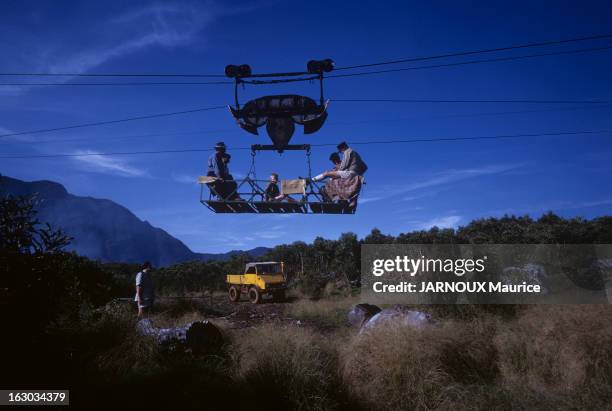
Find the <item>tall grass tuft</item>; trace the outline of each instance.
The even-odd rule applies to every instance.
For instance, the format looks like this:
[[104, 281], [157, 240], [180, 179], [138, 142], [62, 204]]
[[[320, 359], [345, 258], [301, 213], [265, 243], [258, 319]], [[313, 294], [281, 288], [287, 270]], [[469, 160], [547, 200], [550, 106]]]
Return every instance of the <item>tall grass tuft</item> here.
[[348, 326], [347, 314], [350, 309], [358, 301], [354, 298], [328, 298], [314, 301], [303, 299], [293, 303], [287, 308], [287, 314], [292, 318], [298, 319], [325, 331], [335, 330], [344, 327]]
[[447, 408], [460, 401], [467, 391], [474, 385], [486, 385], [493, 382], [497, 374], [495, 349], [492, 342], [496, 320], [488, 318], [463, 324], [450, 322], [423, 329], [416, 329], [392, 325], [379, 327], [354, 338], [353, 342], [342, 349], [341, 357], [343, 379], [350, 393], [374, 409], [389, 409], [393, 410]]
[[612, 311], [609, 306], [584, 305], [566, 306], [535, 306], [529, 309], [515, 321], [500, 328], [495, 339], [498, 354], [503, 386], [520, 398], [525, 398], [527, 394], [532, 397], [551, 401], [560, 399], [562, 407], [594, 408], [609, 407], [609, 403], [598, 403], [598, 399], [612, 398]]
[[236, 380], [253, 399], [261, 399], [274, 409], [309, 409], [314, 410], [333, 409], [338, 406], [339, 390], [336, 368], [337, 360], [332, 346], [319, 334], [309, 329], [294, 327], [276, 327], [268, 325], [248, 331], [235, 338], [233, 349], [236, 366]]

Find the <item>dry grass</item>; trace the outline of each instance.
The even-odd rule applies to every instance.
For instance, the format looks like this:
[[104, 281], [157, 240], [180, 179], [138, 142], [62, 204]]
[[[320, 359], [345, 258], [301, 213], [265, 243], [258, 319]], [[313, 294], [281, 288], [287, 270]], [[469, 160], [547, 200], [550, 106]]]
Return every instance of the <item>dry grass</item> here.
[[610, 407], [609, 403], [599, 401], [604, 398], [612, 398], [612, 310], [610, 306], [578, 305], [574, 306], [533, 306], [515, 321], [499, 329], [495, 342], [499, 355], [499, 366], [504, 388], [524, 398], [526, 393], [531, 397], [550, 402], [557, 402], [560, 407], [580, 407], [590, 403], [592, 408]]
[[524, 409], [603, 409], [611, 407], [607, 399], [612, 398], [612, 309], [608, 306], [533, 306], [514, 319], [484, 314], [465, 321], [447, 320], [430, 329], [416, 330], [399, 327], [384, 327], [354, 338], [350, 345], [341, 350], [341, 362], [343, 381], [350, 393], [374, 409]]
[[283, 327], [267, 325], [247, 331], [236, 337], [233, 345], [237, 382], [244, 387], [249, 395], [269, 400], [274, 409], [305, 409], [320, 410], [337, 408], [341, 396], [338, 383], [335, 349], [325, 337], [309, 329], [296, 327]]
[[288, 308], [286, 314], [292, 318], [298, 319], [323, 330], [333, 330], [348, 326], [347, 318], [347, 314], [351, 307], [359, 302], [356, 298], [328, 298], [314, 301], [303, 299], [291, 304]]
[[[171, 408], [178, 405], [201, 405], [204, 397], [207, 404], [218, 404], [228, 397], [232, 388], [230, 361], [226, 352], [222, 351], [214, 355], [196, 356], [189, 353], [171, 352], [160, 348], [153, 339], [138, 334], [136, 330], [136, 317], [134, 307], [122, 303], [94, 312], [78, 323], [64, 324], [56, 331], [63, 339], [57, 342], [69, 353], [71, 359], [65, 368], [54, 371], [59, 375], [68, 374], [70, 382], [69, 387], [78, 394], [71, 400], [77, 408], [91, 409], [115, 406], [118, 402], [127, 407], [151, 405], [162, 409]], [[182, 313], [182, 317], [200, 315], [196, 313]]]
[[451, 407], [456, 401], [460, 401], [469, 385], [492, 383], [496, 374], [496, 358], [492, 342], [496, 322], [493, 318], [463, 324], [451, 322], [427, 329], [417, 330], [396, 326], [381, 327], [354, 338], [353, 342], [342, 350], [342, 376], [351, 393], [375, 409], [430, 409]]
[[[612, 394], [612, 308], [608, 306], [543, 306], [523, 307], [512, 315], [477, 307], [447, 310], [443, 307], [419, 307], [429, 312], [431, 308], [439, 323], [422, 331], [404, 327], [382, 326], [361, 335], [345, 325], [347, 311], [356, 301], [349, 299], [328, 298], [317, 301], [302, 300], [287, 306], [287, 315], [304, 321], [304, 326], [288, 326], [277, 323], [224, 332], [228, 340], [223, 352], [203, 358], [161, 352], [152, 341], [136, 334], [134, 313], [131, 307], [115, 307], [72, 332], [68, 341], [80, 350], [81, 371], [91, 367], [74, 389], [84, 396], [97, 386], [131, 399], [134, 392], [145, 392], [150, 403], [158, 405], [176, 399], [213, 408], [286, 409], [373, 409], [398, 410], [433, 409], [607, 409]], [[154, 318], [156, 325], [179, 325], [202, 318], [202, 312], [187, 305], [159, 312]]]

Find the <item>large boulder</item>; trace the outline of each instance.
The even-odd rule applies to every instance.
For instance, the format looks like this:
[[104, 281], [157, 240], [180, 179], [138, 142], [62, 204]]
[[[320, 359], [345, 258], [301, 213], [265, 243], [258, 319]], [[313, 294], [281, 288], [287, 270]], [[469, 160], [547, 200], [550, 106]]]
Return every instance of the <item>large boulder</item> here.
[[348, 315], [348, 321], [351, 325], [356, 327], [360, 327], [372, 317], [377, 314], [382, 310], [377, 306], [365, 303], [355, 305], [349, 312]]
[[548, 294], [550, 288], [547, 286], [548, 276], [544, 266], [532, 263], [529, 263], [521, 266], [513, 266], [504, 268], [500, 280], [504, 285], [520, 284], [524, 282], [531, 285], [539, 285], [541, 290], [541, 294]]
[[612, 304], [612, 259], [598, 259], [593, 265], [593, 270], [598, 271], [600, 274], [603, 281], [605, 291], [609, 303]]
[[187, 324], [181, 327], [171, 328], [155, 328], [151, 319], [142, 319], [137, 324], [137, 330], [140, 334], [153, 337], [160, 346], [170, 351], [190, 351], [196, 354], [218, 351], [222, 343], [222, 334], [218, 327], [207, 321], [198, 321]]
[[421, 329], [435, 323], [430, 314], [421, 311], [411, 310], [406, 307], [400, 306], [396, 306], [389, 309], [385, 309], [376, 314], [363, 324], [361, 328], [360, 333], [371, 330], [383, 325], [395, 325], [408, 327], [416, 329]]

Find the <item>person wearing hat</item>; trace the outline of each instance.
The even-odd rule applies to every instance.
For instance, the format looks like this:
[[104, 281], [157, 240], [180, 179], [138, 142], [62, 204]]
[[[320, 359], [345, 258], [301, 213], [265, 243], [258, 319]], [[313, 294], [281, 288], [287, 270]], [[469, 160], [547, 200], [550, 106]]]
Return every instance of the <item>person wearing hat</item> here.
[[326, 178], [339, 179], [337, 178], [346, 179], [357, 175], [362, 176], [367, 171], [368, 167], [357, 152], [351, 149], [346, 142], [341, 142], [337, 147], [338, 151], [342, 154], [342, 159], [339, 164], [337, 163], [338, 159], [337, 153], [332, 153], [330, 159], [336, 166], [334, 170], [327, 171], [312, 178], [312, 181], [320, 181]]
[[225, 160], [224, 162], [224, 157], [226, 154], [226, 146], [224, 142], [219, 142], [214, 146], [215, 152], [208, 158], [208, 170], [207, 175], [213, 177], [217, 177], [224, 180], [228, 179], [229, 175], [228, 169]]
[[208, 167], [207, 176], [211, 177], [215, 177], [221, 180], [209, 184], [211, 191], [215, 193], [220, 198], [224, 199], [228, 193], [227, 192], [227, 186], [225, 182], [232, 179], [227, 164], [229, 161], [229, 155], [226, 151], [226, 146], [224, 142], [219, 142], [214, 146], [215, 151], [208, 159]]
[[138, 317], [142, 317], [152, 309], [155, 297], [154, 292], [154, 286], [150, 271], [151, 271], [152, 267], [151, 263], [147, 261], [141, 266], [141, 271], [137, 273], [135, 281], [136, 289], [136, 294], [134, 300], [136, 302], [138, 310]]
[[231, 155], [224, 152], [221, 157], [223, 163], [225, 167], [226, 176], [223, 182], [220, 182], [218, 192], [224, 199], [233, 201], [242, 200], [237, 192], [238, 186], [236, 182], [231, 174], [229, 170], [229, 164], [231, 159]]

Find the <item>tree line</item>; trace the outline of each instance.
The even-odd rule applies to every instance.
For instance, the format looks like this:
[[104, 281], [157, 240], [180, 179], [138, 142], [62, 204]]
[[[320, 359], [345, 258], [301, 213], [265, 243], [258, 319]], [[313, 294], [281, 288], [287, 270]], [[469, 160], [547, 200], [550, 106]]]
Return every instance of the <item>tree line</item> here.
[[[612, 217], [605, 216], [589, 220], [582, 218], [564, 218], [549, 212], [536, 219], [528, 216], [508, 216], [478, 219], [458, 228], [436, 228], [402, 233], [396, 236], [385, 234], [375, 228], [362, 239], [353, 233], [343, 233], [335, 240], [318, 237], [311, 243], [301, 241], [275, 246], [259, 260], [283, 261], [290, 285], [301, 288], [306, 294], [316, 294], [331, 282], [345, 288], [356, 284], [360, 277], [361, 244], [581, 244], [612, 243]], [[36, 220], [35, 200], [30, 198], [8, 197], [0, 200], [0, 259], [3, 299], [14, 301], [37, 301], [40, 306], [45, 308], [42, 317], [53, 316], [60, 312], [74, 312], [75, 306], [84, 303], [97, 305], [118, 297], [130, 297], [134, 291], [133, 281], [139, 264], [101, 263], [63, 250], [71, 239], [64, 233]], [[245, 263], [254, 260], [247, 254], [237, 254], [225, 261], [192, 261], [155, 269], [156, 286], [159, 293], [177, 295], [225, 289], [225, 274], [243, 272]]]

